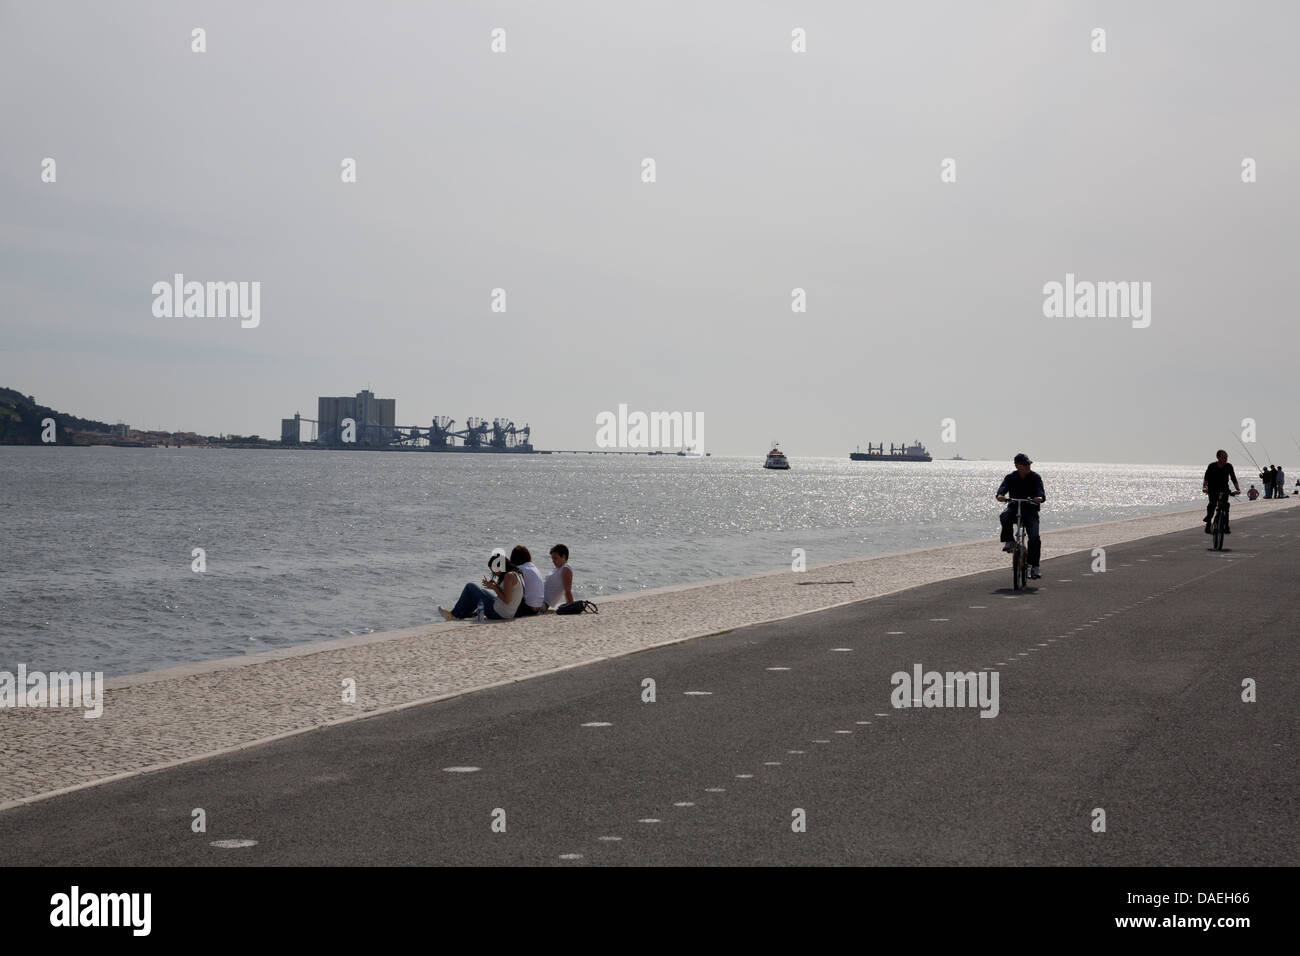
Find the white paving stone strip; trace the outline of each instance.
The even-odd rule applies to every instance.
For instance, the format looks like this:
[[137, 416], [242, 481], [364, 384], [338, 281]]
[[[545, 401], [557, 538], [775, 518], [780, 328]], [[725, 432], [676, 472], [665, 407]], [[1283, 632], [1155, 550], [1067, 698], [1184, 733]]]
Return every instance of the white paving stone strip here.
[[[326, 642], [107, 680], [102, 717], [86, 721], [80, 708], [0, 708], [0, 810], [66, 792], [276, 740], [286, 736], [707, 635], [838, 606], [960, 576], [1005, 568], [1009, 562], [997, 543], [995, 514], [989, 540], [817, 566], [816, 571], [855, 583], [826, 588], [798, 587], [799, 574], [783, 571], [710, 582], [600, 598], [601, 614], [539, 617], [481, 624], [442, 621], [411, 629]], [[1052, 558], [1159, 534], [1201, 527], [1203, 509], [1044, 532], [1043, 557]], [[356, 681], [356, 703], [342, 703], [343, 680]], [[1300, 503], [1299, 498], [1268, 507], [1268, 513]], [[59, 669], [94, 669], [66, 660]], [[431, 605], [452, 595], [429, 595]]]

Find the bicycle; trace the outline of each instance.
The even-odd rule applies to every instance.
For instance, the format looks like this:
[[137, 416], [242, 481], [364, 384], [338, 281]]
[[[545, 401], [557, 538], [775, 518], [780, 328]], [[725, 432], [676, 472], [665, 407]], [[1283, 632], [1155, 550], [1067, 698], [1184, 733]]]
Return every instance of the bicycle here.
[[1016, 516], [1016, 526], [1013, 537], [1014, 546], [1012, 551], [1013, 589], [1017, 591], [1024, 589], [1027, 584], [1028, 567], [1026, 538], [1027, 533], [1022, 516], [1022, 504], [1027, 503], [1036, 503], [1029, 499], [1008, 498], [1007, 503], [1017, 503]]
[[1228, 523], [1227, 513], [1225, 507], [1228, 496], [1234, 496], [1240, 492], [1225, 491], [1216, 493], [1215, 502], [1215, 508], [1211, 524], [1212, 536], [1212, 550], [1221, 551]]

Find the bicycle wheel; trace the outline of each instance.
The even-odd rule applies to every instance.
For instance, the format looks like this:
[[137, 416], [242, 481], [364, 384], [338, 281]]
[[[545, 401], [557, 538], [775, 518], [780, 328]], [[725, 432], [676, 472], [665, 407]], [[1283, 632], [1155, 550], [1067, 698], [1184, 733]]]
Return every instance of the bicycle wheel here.
[[1021, 590], [1023, 585], [1025, 570], [1022, 552], [1018, 544], [1013, 552], [1013, 590]]
[[1222, 549], [1224, 538], [1222, 515], [1216, 514], [1213, 529], [1213, 550], [1218, 551]]

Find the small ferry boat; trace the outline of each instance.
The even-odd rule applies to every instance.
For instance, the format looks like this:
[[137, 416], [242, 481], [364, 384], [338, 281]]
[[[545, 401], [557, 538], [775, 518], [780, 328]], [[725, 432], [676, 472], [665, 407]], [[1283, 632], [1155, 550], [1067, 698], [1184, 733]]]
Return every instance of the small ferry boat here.
[[680, 457], [705, 457], [705, 455], [697, 450], [696, 450], [694, 446], [686, 446], [685, 448], [677, 451], [676, 455]]
[[767, 469], [782, 470], [788, 470], [790, 467], [789, 462], [784, 453], [779, 450], [779, 446], [774, 441], [772, 449], [768, 453], [763, 467]]

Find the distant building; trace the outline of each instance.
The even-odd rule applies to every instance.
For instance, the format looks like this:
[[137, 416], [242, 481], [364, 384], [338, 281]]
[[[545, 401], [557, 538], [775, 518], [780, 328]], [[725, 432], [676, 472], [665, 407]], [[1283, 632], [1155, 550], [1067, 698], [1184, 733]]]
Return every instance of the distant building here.
[[355, 423], [355, 445], [371, 447], [385, 445], [393, 438], [395, 431], [395, 399], [378, 399], [368, 390], [364, 390], [353, 397], [318, 397], [318, 443], [331, 445], [342, 444], [344, 420], [351, 418]]
[[281, 420], [281, 444], [299, 444], [301, 441], [301, 416], [297, 412], [293, 418]]

